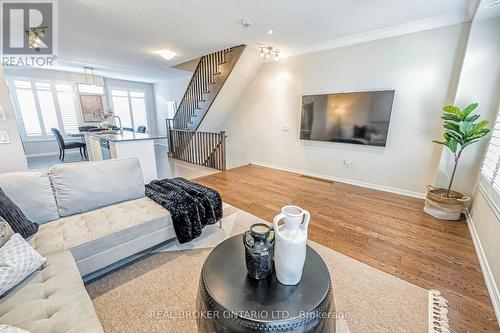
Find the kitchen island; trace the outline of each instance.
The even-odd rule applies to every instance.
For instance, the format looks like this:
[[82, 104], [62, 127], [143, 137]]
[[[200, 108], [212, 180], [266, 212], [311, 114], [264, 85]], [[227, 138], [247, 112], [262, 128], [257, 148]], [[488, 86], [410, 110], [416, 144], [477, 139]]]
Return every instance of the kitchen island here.
[[151, 135], [147, 133], [142, 133], [127, 131], [112, 131], [107, 132], [88, 132], [84, 133], [87, 146], [89, 160], [93, 161], [97, 161], [109, 159], [128, 158], [138, 158], [141, 166], [145, 183], [149, 183], [152, 180], [157, 179], [157, 172], [154, 142], [155, 139], [163, 139], [166, 137]]

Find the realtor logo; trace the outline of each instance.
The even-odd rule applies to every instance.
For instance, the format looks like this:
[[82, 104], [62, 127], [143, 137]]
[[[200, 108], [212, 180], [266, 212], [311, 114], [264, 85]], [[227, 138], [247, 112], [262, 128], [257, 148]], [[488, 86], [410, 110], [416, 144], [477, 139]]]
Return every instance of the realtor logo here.
[[0, 0], [1, 8], [2, 26], [1, 40], [2, 54], [2, 65], [31, 66], [41, 66], [52, 65], [55, 59], [57, 40], [57, 19], [56, 4], [55, 0], [24, 1]]

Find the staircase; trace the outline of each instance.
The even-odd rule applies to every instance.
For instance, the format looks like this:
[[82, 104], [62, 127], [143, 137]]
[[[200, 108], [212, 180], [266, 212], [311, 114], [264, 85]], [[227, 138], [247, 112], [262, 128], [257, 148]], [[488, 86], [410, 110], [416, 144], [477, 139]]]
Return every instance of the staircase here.
[[201, 57], [173, 119], [167, 119], [167, 125], [170, 157], [221, 170], [226, 170], [226, 137], [225, 132], [216, 133], [198, 132], [197, 130], [239, 59], [246, 46], [241, 45], [211, 53]]
[[200, 124], [216, 98], [244, 50], [246, 45], [242, 45], [222, 50], [206, 55], [201, 58], [194, 72], [190, 82], [173, 119], [173, 128], [193, 131], [197, 130]]

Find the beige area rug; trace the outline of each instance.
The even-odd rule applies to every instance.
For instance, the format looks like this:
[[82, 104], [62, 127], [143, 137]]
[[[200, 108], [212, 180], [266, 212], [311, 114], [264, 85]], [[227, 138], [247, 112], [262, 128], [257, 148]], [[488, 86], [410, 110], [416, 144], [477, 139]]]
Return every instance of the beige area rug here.
[[[247, 230], [252, 223], [263, 222], [260, 218], [225, 204], [225, 215], [221, 228], [217, 225], [206, 227], [202, 237], [188, 244], [171, 243], [149, 256], [89, 284], [87, 288], [105, 332], [196, 332], [196, 298], [200, 272], [205, 259], [215, 245], [227, 238]], [[337, 333], [378, 332], [433, 332], [429, 327], [429, 301], [434, 294], [424, 289], [371, 267], [311, 241], [310, 245], [322, 256], [330, 270], [334, 292], [335, 312], [344, 314], [346, 318], [337, 321]]]

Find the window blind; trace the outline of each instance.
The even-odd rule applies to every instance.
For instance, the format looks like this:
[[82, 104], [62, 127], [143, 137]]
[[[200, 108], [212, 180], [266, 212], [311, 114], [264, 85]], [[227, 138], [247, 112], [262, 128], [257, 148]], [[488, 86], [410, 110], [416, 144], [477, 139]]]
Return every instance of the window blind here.
[[22, 79], [13, 79], [8, 81], [12, 100], [16, 110], [17, 119], [22, 138], [26, 141], [44, 139], [54, 139], [50, 128], [57, 128], [63, 133], [74, 133], [78, 131], [78, 106], [76, 102], [75, 93], [72, 84], [49, 81]]
[[499, 110], [486, 151], [481, 168], [481, 175], [480, 184], [486, 192], [489, 198], [496, 206], [500, 208], [500, 110]]
[[120, 117], [122, 122], [122, 126], [136, 129], [140, 126], [145, 126], [147, 129], [147, 109], [145, 92], [135, 90], [111, 89], [111, 100], [113, 105], [113, 109], [116, 115]]

